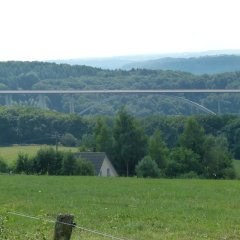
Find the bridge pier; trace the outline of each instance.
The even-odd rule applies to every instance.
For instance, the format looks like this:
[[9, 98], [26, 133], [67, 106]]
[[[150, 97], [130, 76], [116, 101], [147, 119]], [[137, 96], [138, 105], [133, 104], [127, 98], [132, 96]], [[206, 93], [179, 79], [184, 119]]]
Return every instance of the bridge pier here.
[[218, 115], [222, 114], [221, 113], [221, 109], [220, 100], [218, 100]]
[[12, 95], [11, 94], [7, 94], [6, 96], [5, 94], [5, 105], [7, 106], [11, 106], [13, 104]]
[[69, 107], [69, 111], [70, 113], [74, 113], [75, 112], [74, 105], [74, 99], [72, 93], [70, 96]]
[[38, 105], [40, 108], [45, 110], [46, 109], [47, 109], [46, 97], [47, 96], [40, 94], [38, 96]]

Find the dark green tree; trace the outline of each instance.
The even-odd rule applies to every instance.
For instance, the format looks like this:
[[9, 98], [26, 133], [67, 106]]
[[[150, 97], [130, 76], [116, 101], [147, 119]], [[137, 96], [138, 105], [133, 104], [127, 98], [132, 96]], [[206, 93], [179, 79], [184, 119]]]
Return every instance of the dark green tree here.
[[65, 152], [63, 155], [62, 167], [61, 174], [62, 175], [75, 175], [77, 170], [77, 164], [76, 159], [73, 153], [71, 152]]
[[63, 146], [74, 147], [77, 145], [77, 140], [74, 136], [74, 135], [70, 133], [67, 133], [63, 135], [60, 139], [60, 141]]
[[204, 172], [205, 177], [210, 178], [234, 178], [235, 176], [234, 169], [232, 163], [232, 159], [227, 147], [227, 141], [225, 138], [221, 137], [215, 137], [211, 135], [208, 135], [204, 143], [204, 148], [205, 150], [203, 158]]
[[189, 118], [185, 125], [184, 130], [179, 140], [180, 146], [185, 147], [183, 148], [191, 149], [193, 152], [197, 154], [202, 158], [202, 157], [204, 153], [204, 149], [203, 145], [205, 140], [205, 132], [204, 130], [199, 124], [195, 118], [191, 117], [192, 118]]
[[36, 155], [33, 160], [33, 168], [35, 173], [40, 174], [60, 175], [62, 166], [63, 153], [59, 151], [56, 151], [52, 148], [43, 148], [39, 150], [38, 151]]
[[28, 155], [23, 153], [19, 153], [17, 159], [15, 168], [15, 172], [18, 173], [23, 173], [28, 174], [32, 173], [32, 164], [31, 160]]
[[113, 160], [118, 172], [122, 175], [130, 176], [128, 175], [134, 175], [135, 165], [145, 156], [146, 150], [147, 141], [142, 129], [140, 128], [138, 124], [132, 116], [128, 114], [125, 109], [121, 109], [118, 113], [116, 117], [115, 124], [113, 131], [114, 142], [113, 149]]
[[96, 147], [95, 144], [96, 146], [94, 135], [92, 134], [83, 134], [82, 139], [81, 137], [79, 149], [81, 151], [91, 151], [95, 152], [96, 151]]
[[111, 152], [112, 146], [112, 136], [110, 130], [105, 123], [101, 118], [98, 118], [96, 125], [94, 129], [94, 134], [96, 149], [97, 152], [106, 152], [107, 154]]
[[4, 173], [8, 172], [8, 166], [4, 160], [0, 157], [0, 173]]
[[154, 132], [153, 136], [150, 137], [149, 144], [149, 154], [153, 160], [155, 160], [157, 164], [160, 169], [164, 169], [165, 168], [167, 164], [169, 151], [164, 141], [162, 139], [161, 134], [162, 133], [158, 130]]
[[182, 147], [176, 147], [171, 150], [170, 155], [170, 161], [168, 164], [166, 171], [166, 175], [169, 177], [177, 177], [188, 173], [191, 172], [195, 173], [196, 176], [202, 174], [203, 170], [203, 167], [200, 160], [200, 156], [192, 151], [193, 150]]

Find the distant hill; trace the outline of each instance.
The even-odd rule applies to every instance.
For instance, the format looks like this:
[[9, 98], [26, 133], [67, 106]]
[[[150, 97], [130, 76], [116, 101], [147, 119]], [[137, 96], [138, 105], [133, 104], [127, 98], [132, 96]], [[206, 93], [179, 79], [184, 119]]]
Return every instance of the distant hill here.
[[166, 57], [166, 55], [157, 54], [155, 55], [141, 55], [121, 56], [112, 57], [94, 58], [73, 59], [53, 60], [47, 62], [61, 64], [78, 65], [82, 65], [89, 66], [97, 68], [113, 70], [120, 69], [125, 65], [137, 62], [146, 61], [156, 59], [158, 59], [162, 57]]
[[116, 69], [121, 69], [123, 65], [131, 64], [133, 61], [131, 59], [118, 57], [114, 57], [112, 58], [101, 58], [77, 59], [61, 60], [57, 60], [51, 61], [49, 62], [54, 62], [58, 64], [80, 65], [82, 65], [94, 67], [98, 68], [115, 70]]
[[[159, 62], [166, 61], [165, 65], [168, 64], [166, 69], [172, 70], [172, 62], [169, 69], [169, 64], [170, 59], [178, 61], [187, 61], [190, 59], [198, 59], [202, 57], [217, 57], [230, 56], [234, 55], [236, 56], [240, 56], [240, 50], [210, 50], [212, 51], [198, 52], [188, 52], [156, 54], [133, 55], [125, 56], [106, 57], [92, 58], [67, 59], [59, 59], [46, 61], [48, 62], [60, 64], [78, 65], [82, 65], [94, 67], [104, 69], [116, 70], [117, 69], [123, 69], [140, 68], [159, 69]], [[201, 73], [205, 73], [205, 66], [204, 71], [198, 72], [192, 72], [197, 74]], [[177, 70], [186, 71], [181, 69], [175, 68]], [[218, 74], [218, 71], [213, 72]], [[211, 71], [206, 73], [212, 73]]]
[[138, 69], [164, 70], [170, 70], [188, 72], [195, 74], [211, 74], [229, 72], [240, 71], [240, 55], [217, 55], [215, 56], [204, 56], [200, 57], [180, 58], [174, 58], [170, 57], [153, 60], [136, 62], [124, 65], [123, 69], [129, 70], [133, 68]]

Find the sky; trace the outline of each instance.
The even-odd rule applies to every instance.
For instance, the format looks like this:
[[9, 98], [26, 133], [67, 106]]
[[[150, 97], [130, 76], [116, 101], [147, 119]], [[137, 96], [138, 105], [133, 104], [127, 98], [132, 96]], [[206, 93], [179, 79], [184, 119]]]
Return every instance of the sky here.
[[13, 60], [50, 60], [117, 56], [151, 54], [191, 52], [197, 52], [211, 50], [240, 49], [240, 33], [239, 29], [240, 17], [239, 11], [240, 5], [240, 0], [0, 0], [0, 61]]

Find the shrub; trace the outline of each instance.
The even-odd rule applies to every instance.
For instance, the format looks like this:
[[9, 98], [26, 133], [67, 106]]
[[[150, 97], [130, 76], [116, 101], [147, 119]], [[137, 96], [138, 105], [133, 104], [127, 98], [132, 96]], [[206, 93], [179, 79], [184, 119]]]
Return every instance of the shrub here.
[[32, 172], [32, 162], [28, 155], [23, 153], [19, 153], [17, 159], [15, 168], [15, 172], [18, 173], [24, 173], [28, 174]]
[[222, 137], [216, 137], [209, 135], [206, 139], [204, 146], [205, 146], [205, 151], [203, 160], [204, 168], [205, 166], [204, 172], [204, 176], [207, 178], [213, 178], [211, 179], [220, 178], [234, 178], [235, 174], [234, 173], [234, 169], [232, 163], [232, 158], [227, 148], [226, 143]]
[[156, 178], [160, 176], [160, 169], [159, 169], [157, 164], [150, 156], [146, 156], [137, 164], [136, 169], [136, 173], [138, 177], [142, 177], [146, 178], [147, 177]]
[[[35, 173], [40, 174], [48, 174], [53, 175], [51, 174], [56, 174], [55, 170], [60, 170], [61, 168], [61, 162], [59, 163], [56, 155], [56, 151], [52, 148], [41, 148], [37, 153], [33, 160], [33, 168]], [[60, 166], [60, 167], [58, 166], [59, 164]]]
[[76, 161], [77, 166], [75, 170], [75, 175], [90, 176], [96, 175], [95, 174], [95, 172], [93, 164], [89, 161], [84, 159], [78, 158]]
[[77, 144], [77, 139], [74, 137], [75, 136], [69, 133], [67, 133], [65, 134], [61, 137], [60, 141], [63, 146], [71, 147], [75, 147]]
[[225, 168], [223, 171], [223, 178], [226, 179], [235, 179], [236, 177], [236, 173], [233, 167], [227, 167], [229, 168]]
[[182, 168], [181, 164], [175, 161], [171, 160], [168, 164], [166, 170], [166, 175], [169, 177], [176, 177], [182, 173]]
[[180, 178], [185, 179], [195, 179], [199, 178], [199, 176], [196, 172], [192, 171], [189, 172], [184, 174], [182, 174], [178, 177]]
[[4, 160], [1, 158], [0, 159], [0, 172], [3, 173], [7, 173], [8, 171], [8, 167]]
[[77, 164], [76, 159], [72, 153], [70, 152], [65, 152], [63, 156], [62, 167], [62, 169], [61, 174], [64, 175], [72, 175], [76, 174]]
[[203, 172], [203, 167], [201, 163], [200, 164], [200, 159], [199, 155], [195, 153], [191, 150], [183, 147], [175, 147], [177, 148], [173, 148], [170, 154], [170, 158], [171, 160], [167, 167], [166, 172], [167, 176], [172, 177], [174, 177], [186, 174], [190, 172], [194, 172], [199, 175]]

